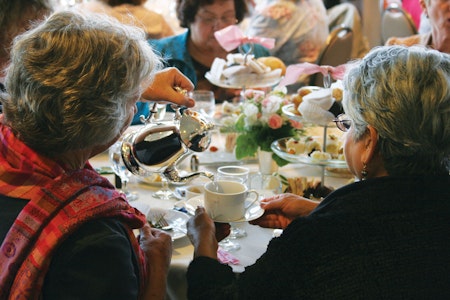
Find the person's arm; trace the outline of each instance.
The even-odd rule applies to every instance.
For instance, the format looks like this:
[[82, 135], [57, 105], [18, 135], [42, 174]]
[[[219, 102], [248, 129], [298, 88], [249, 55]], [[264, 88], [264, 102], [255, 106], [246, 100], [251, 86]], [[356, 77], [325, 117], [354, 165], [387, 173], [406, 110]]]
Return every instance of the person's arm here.
[[250, 222], [251, 224], [269, 228], [285, 228], [295, 219], [301, 216], [305, 216], [315, 209], [319, 203], [294, 194], [286, 193], [273, 196], [265, 199], [261, 201], [261, 206], [265, 211], [264, 215], [256, 220]]
[[[220, 263], [215, 257], [216, 242], [211, 242], [214, 238], [212, 225], [203, 208], [197, 208], [195, 216], [188, 221], [188, 235], [194, 245], [195, 251], [194, 257], [187, 270], [188, 292], [188, 298], [197, 300], [210, 299], [222, 300], [231, 299], [290, 299], [295, 298], [291, 292], [294, 280], [291, 276], [292, 263], [297, 264], [297, 260], [302, 258], [301, 252], [291, 250], [299, 248], [294, 243], [301, 245], [305, 242], [298, 238], [297, 228], [293, 227], [286, 229], [282, 237], [273, 239], [269, 244], [265, 253], [252, 265], [247, 267], [243, 273], [235, 274], [230, 266]], [[286, 234], [290, 237], [283, 238]]]
[[[177, 69], [170, 67], [171, 68], [166, 68], [158, 72], [150, 86], [143, 92], [142, 99], [150, 101], [169, 102], [183, 106], [189, 107], [193, 107], [195, 103], [193, 99], [188, 97], [188, 92], [193, 90], [194, 86], [192, 82]], [[177, 91], [178, 88], [186, 92]]]
[[169, 269], [172, 253], [172, 243], [171, 236], [160, 230], [151, 228], [147, 223], [143, 228], [140, 229], [140, 240], [139, 240], [141, 247], [146, 255], [147, 261], [148, 281], [143, 294], [143, 299], [147, 300], [156, 299], [164, 299], [166, 294], [167, 277]]

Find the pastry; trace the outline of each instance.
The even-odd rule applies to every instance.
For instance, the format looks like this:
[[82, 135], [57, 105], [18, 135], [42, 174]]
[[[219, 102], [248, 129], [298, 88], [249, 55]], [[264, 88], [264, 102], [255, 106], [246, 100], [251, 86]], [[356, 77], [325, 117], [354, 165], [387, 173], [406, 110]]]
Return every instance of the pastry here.
[[255, 84], [274, 79], [281, 78], [282, 68], [277, 68], [273, 69], [260, 61], [254, 58], [254, 55], [245, 55], [238, 53], [233, 54], [228, 54], [226, 60], [219, 58], [215, 58], [213, 62], [209, 74], [214, 81], [234, 86], [251, 86]]

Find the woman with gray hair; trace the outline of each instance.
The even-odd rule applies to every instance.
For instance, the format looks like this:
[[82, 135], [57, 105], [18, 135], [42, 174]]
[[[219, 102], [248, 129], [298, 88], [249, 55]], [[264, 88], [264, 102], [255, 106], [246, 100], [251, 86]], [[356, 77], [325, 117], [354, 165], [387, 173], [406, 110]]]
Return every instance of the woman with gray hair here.
[[375, 48], [347, 73], [344, 82], [344, 109], [346, 113], [335, 120], [337, 127], [346, 132], [344, 150], [349, 169], [359, 180], [332, 192], [320, 204], [293, 194], [277, 195], [263, 200], [261, 205], [265, 212], [263, 216], [251, 223], [265, 227], [283, 229], [283, 234], [270, 242], [266, 252], [251, 266], [237, 277], [228, 266], [218, 263], [216, 254], [217, 246], [214, 223], [201, 207], [188, 222], [188, 234], [195, 248], [194, 260], [190, 264], [187, 276], [190, 299], [435, 299], [448, 299], [450, 295], [450, 240], [448, 236], [450, 225], [450, 181], [449, 168], [450, 146], [450, 55], [420, 47], [391, 46]]
[[[149, 226], [144, 215], [129, 205], [124, 195], [116, 191], [109, 181], [97, 174], [88, 162], [89, 158], [105, 150], [117, 140], [129, 125], [136, 110], [135, 103], [143, 96], [149, 99], [162, 99], [190, 107], [194, 105], [193, 100], [175, 91], [174, 87], [192, 90], [193, 84], [176, 69], [161, 70], [160, 59], [146, 41], [144, 32], [138, 28], [124, 25], [113, 19], [100, 15], [83, 15], [72, 12], [57, 12], [36, 27], [16, 38], [12, 51], [11, 62], [6, 74], [6, 94], [1, 94], [5, 112], [0, 118], [0, 250], [0, 299], [163, 299], [165, 294], [165, 282], [171, 257], [171, 236]], [[142, 230], [138, 241], [133, 233], [133, 228]]]

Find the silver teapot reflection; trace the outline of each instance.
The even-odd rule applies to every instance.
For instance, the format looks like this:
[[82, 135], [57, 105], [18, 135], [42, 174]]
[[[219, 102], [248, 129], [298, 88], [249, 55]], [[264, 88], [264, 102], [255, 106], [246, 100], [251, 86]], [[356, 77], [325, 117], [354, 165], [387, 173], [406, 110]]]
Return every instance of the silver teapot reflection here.
[[139, 177], [149, 177], [156, 173], [167, 178], [169, 182], [182, 183], [187, 182], [199, 176], [205, 176], [213, 180], [213, 174], [208, 172], [194, 172], [182, 177], [176, 165], [194, 151], [199, 152], [205, 151], [208, 148], [211, 141], [211, 131], [215, 126], [206, 120], [197, 112], [186, 109], [180, 114], [177, 109], [174, 122], [149, 122], [151, 115], [145, 120], [147, 124], [143, 127], [135, 131], [123, 136], [121, 151], [123, 160], [126, 166], [131, 172]]

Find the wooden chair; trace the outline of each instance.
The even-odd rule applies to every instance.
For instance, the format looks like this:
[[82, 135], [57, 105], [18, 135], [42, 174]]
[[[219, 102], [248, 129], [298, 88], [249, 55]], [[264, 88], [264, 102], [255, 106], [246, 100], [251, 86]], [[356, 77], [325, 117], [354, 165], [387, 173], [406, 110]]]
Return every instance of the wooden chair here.
[[399, 4], [395, 3], [390, 3], [382, 13], [381, 20], [381, 37], [383, 45], [391, 37], [405, 37], [417, 34], [417, 29], [411, 17]]
[[[352, 48], [354, 36], [353, 32], [351, 28], [345, 25], [340, 25], [331, 31], [327, 39], [326, 44], [321, 53], [316, 64], [323, 65], [336, 66], [347, 63], [351, 58]], [[315, 86], [319, 86], [323, 87], [323, 76], [320, 72], [315, 74], [311, 75], [310, 81], [310, 85]]]

